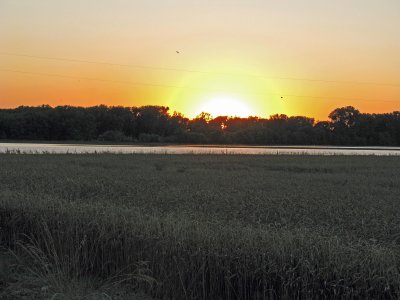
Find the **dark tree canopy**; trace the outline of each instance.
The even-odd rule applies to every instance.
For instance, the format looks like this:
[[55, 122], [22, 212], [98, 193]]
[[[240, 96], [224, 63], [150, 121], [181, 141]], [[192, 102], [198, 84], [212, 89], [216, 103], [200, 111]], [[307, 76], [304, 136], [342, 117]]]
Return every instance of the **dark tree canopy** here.
[[35, 140], [58, 141], [68, 140], [85, 141], [144, 142], [191, 143], [247, 144], [264, 145], [286, 145], [290, 144], [307, 145], [371, 145], [400, 146], [400, 112], [396, 111], [391, 113], [381, 114], [365, 114], [350, 106], [335, 109], [329, 115], [329, 121], [323, 121], [317, 122], [312, 118], [301, 116], [287, 116], [283, 114], [272, 115], [268, 118], [251, 117], [247, 118], [220, 116], [213, 118], [209, 114], [204, 112], [191, 120], [176, 112], [171, 114], [168, 107], [160, 106], [126, 107], [117, 106], [113, 107], [102, 105], [91, 107], [58, 106], [53, 108], [47, 105], [33, 107], [23, 106], [13, 109], [0, 109], [0, 140]]
[[329, 118], [331, 119], [333, 124], [335, 128], [350, 128], [354, 126], [357, 122], [359, 117], [360, 117], [360, 113], [358, 110], [351, 106], [347, 106], [347, 107], [338, 108], [333, 111], [329, 114]]

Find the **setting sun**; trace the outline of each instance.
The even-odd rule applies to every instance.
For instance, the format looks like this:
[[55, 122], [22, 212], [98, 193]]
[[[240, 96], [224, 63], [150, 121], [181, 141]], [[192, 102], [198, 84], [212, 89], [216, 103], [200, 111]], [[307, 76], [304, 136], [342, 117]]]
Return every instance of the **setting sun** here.
[[66, 299], [122, 299], [264, 299], [400, 299], [400, 0], [339, 0], [219, 0], [215, 1], [181, 0], [150, 1], [132, 0], [0, 0], [0, 299], [49, 299], [60, 295]]
[[228, 96], [215, 96], [209, 100], [199, 107], [198, 113], [205, 112], [210, 113], [213, 117], [222, 116], [226, 116], [247, 117], [253, 115], [255, 115], [255, 113], [248, 104], [244, 101]]
[[310, 7], [299, 1], [264, 1], [226, 0], [206, 2], [176, 0], [162, 1], [155, 6], [148, 1], [111, 1], [79, 0], [61, 1], [42, 0], [40, 5], [34, 0], [19, 1], [3, 0], [0, 5], [0, 83], [0, 109], [47, 104], [53, 106], [73, 105], [86, 107], [100, 104], [128, 106], [163, 105], [192, 119], [203, 110], [213, 115], [227, 115], [267, 117], [276, 114], [285, 114], [289, 116], [309, 116], [319, 120], [327, 120], [329, 113], [336, 107], [352, 105], [366, 113], [386, 113], [398, 110], [400, 95], [400, 61], [397, 56], [400, 43], [398, 37], [400, 1], [391, 0], [383, 6], [379, 1], [364, 1], [362, 14], [359, 1], [346, 1], [346, 5], [338, 1], [325, 2], [310, 0]]

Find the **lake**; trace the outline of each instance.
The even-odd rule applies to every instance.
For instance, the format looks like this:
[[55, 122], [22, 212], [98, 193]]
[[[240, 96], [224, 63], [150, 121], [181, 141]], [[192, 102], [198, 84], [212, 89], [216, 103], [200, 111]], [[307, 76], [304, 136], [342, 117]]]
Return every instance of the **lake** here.
[[136, 153], [155, 154], [231, 154], [254, 155], [349, 155], [400, 155], [400, 147], [347, 147], [325, 146], [219, 146], [179, 145], [157, 146], [123, 145], [105, 145], [83, 144], [62, 144], [40, 143], [0, 143], [0, 153], [10, 152], [31, 153], [35, 154], [48, 153], [60, 154], [65, 153], [83, 154], [84, 153], [113, 153], [132, 154]]

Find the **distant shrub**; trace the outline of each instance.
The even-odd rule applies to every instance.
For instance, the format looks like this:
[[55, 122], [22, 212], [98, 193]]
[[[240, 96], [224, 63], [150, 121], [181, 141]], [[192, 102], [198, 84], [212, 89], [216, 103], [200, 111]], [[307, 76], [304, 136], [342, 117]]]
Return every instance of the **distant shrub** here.
[[140, 142], [150, 143], [153, 142], [159, 142], [160, 140], [160, 136], [156, 134], [141, 133], [138, 138]]
[[170, 135], [172, 136], [167, 136], [162, 138], [161, 141], [161, 142], [168, 143], [177, 143], [181, 142], [178, 136], [174, 135]]
[[103, 141], [117, 141], [115, 142], [129, 141], [130, 139], [130, 138], [124, 135], [121, 131], [115, 130], [107, 130], [109, 131], [105, 131], [103, 134], [99, 135], [98, 140]]
[[197, 144], [206, 143], [210, 141], [204, 133], [192, 132], [187, 132], [180, 136], [180, 137], [183, 142], [185, 142]]

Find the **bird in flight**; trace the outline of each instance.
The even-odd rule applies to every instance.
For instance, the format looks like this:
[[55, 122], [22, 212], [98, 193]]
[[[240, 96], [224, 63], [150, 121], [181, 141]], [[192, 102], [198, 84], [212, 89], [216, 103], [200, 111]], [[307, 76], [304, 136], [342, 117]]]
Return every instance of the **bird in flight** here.
[[180, 54], [180, 51], [177, 50], [176, 53], [179, 54]]

